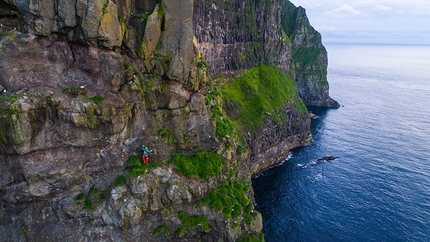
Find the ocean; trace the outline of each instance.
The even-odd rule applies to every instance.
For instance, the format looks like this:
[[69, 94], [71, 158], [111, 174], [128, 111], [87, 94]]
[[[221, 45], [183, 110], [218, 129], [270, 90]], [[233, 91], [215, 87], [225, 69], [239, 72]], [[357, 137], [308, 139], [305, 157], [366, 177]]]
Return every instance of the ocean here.
[[[310, 146], [295, 149], [282, 165], [267, 171], [252, 181], [255, 193], [256, 209], [262, 213], [265, 238], [267, 242], [295, 241], [430, 241], [430, 60], [430, 46], [325, 44], [329, 55], [328, 79], [330, 84], [330, 95], [343, 106], [338, 109], [311, 108], [317, 116], [312, 122], [313, 141]], [[332, 155], [339, 158], [318, 164], [316, 160], [326, 155]]]

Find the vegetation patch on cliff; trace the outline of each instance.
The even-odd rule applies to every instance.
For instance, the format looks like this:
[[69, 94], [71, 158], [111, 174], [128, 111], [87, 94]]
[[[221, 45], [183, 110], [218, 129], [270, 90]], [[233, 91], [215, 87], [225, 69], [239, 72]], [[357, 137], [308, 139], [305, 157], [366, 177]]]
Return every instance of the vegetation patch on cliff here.
[[176, 166], [175, 170], [188, 178], [201, 178], [206, 179], [210, 177], [214, 177], [222, 171], [222, 167], [225, 161], [221, 156], [213, 152], [207, 151], [198, 151], [190, 156], [176, 152], [172, 156], [167, 162], [169, 164], [173, 164]]
[[264, 239], [264, 234], [262, 233], [260, 233], [258, 237], [254, 235], [251, 235], [240, 238], [237, 242], [262, 242], [266, 241]]
[[160, 234], [161, 233], [165, 235], [168, 235], [172, 233], [171, 229], [165, 225], [163, 225], [165, 224], [161, 225], [156, 229], [154, 230], [153, 234], [156, 235]]
[[109, 191], [109, 189], [101, 190], [98, 189], [93, 186], [86, 195], [82, 193], [78, 195], [75, 199], [76, 200], [78, 205], [82, 205], [82, 208], [88, 210], [88, 211], [93, 210], [95, 205], [102, 203], [105, 199], [106, 201]]
[[[219, 90], [215, 87], [213, 87], [213, 91], [209, 92], [205, 94], [206, 98], [206, 104], [208, 107], [209, 105], [212, 112], [212, 116], [211, 120], [215, 122], [216, 124], [216, 133], [218, 138], [222, 138], [226, 136], [230, 136], [234, 133], [234, 129], [231, 122], [229, 117], [226, 117], [224, 112], [222, 110], [217, 104], [221, 99]], [[218, 78], [222, 79], [222, 76]]]
[[199, 227], [204, 231], [208, 233], [209, 231], [210, 233], [210, 229], [209, 225], [208, 220], [206, 217], [199, 215], [191, 216], [184, 212], [185, 211], [181, 211], [177, 213], [179, 217], [184, 226], [189, 227]]
[[286, 103], [293, 101], [296, 105], [300, 113], [306, 113], [307, 109], [301, 100], [297, 96], [297, 87], [293, 79], [285, 74], [285, 72], [277, 67], [264, 65], [245, 71], [241, 77], [225, 85], [222, 91], [222, 94], [226, 111], [232, 119], [235, 126], [243, 131], [250, 131], [254, 134], [260, 125], [262, 125], [265, 119], [270, 117], [274, 120], [282, 121], [282, 117], [277, 117], [284, 114], [281, 110], [285, 107]]
[[[237, 218], [243, 214], [243, 207], [246, 207], [250, 202], [248, 198], [245, 193], [249, 188], [249, 182], [238, 182], [230, 184], [228, 180], [224, 180], [217, 189], [208, 190], [207, 197], [199, 201], [199, 205], [204, 205], [208, 204], [211, 209], [221, 211], [226, 218]], [[247, 207], [245, 210], [248, 211]]]
[[66, 88], [63, 90], [63, 94], [72, 95], [70, 96], [86, 95], [87, 91], [88, 90], [84, 87], [69, 87], [71, 88]]

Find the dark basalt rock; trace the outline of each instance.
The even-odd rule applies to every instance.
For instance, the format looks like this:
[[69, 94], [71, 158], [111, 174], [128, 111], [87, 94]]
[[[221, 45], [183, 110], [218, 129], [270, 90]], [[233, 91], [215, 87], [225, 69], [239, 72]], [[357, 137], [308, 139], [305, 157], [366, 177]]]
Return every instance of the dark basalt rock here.
[[326, 156], [324, 156], [318, 159], [317, 161], [322, 161], [335, 160], [337, 157], [330, 155]]

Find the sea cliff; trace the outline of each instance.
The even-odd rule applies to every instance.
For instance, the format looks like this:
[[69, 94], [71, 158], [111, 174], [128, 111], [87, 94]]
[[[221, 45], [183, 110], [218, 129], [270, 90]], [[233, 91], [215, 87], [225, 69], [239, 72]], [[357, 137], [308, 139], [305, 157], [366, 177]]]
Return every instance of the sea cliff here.
[[[176, 240], [229, 241], [263, 239], [261, 215], [254, 209], [250, 179], [252, 175], [282, 160], [290, 149], [310, 143], [310, 119], [305, 105], [336, 107], [337, 103], [328, 96], [328, 85], [326, 77], [327, 54], [321, 43], [321, 37], [309, 24], [304, 11], [287, 1], [253, 0], [248, 1], [156, 0], [139, 1], [127, 0], [50, 1], [42, 0], [0, 0], [0, 171], [0, 241], [157, 241]], [[147, 145], [152, 151], [150, 164], [140, 162], [141, 145]]]

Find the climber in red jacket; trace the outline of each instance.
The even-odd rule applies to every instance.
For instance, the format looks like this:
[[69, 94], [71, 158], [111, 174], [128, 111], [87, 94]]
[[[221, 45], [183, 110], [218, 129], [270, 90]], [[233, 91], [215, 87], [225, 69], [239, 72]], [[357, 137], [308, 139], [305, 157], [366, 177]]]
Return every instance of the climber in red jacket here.
[[142, 153], [143, 151], [142, 158], [142, 162], [148, 163], [149, 161], [149, 153], [153, 151], [152, 150], [148, 150], [150, 149], [146, 146], [142, 145]]

